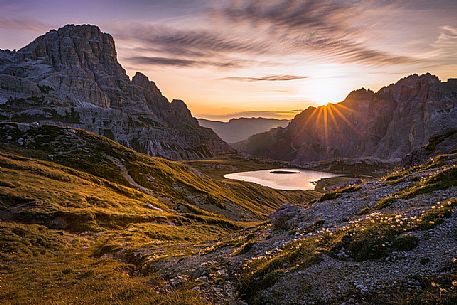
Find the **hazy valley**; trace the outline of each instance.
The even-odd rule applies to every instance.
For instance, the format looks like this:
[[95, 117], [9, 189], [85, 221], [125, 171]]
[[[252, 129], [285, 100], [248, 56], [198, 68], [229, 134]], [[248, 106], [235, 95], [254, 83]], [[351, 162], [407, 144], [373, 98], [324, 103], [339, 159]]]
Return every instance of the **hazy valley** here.
[[227, 122], [214, 121], [203, 119], [198, 119], [200, 126], [211, 128], [223, 140], [228, 143], [234, 143], [246, 140], [251, 136], [259, 133], [266, 132], [273, 128], [282, 127], [286, 127], [290, 120], [267, 119], [259, 117], [257, 118], [244, 118], [232, 119]]

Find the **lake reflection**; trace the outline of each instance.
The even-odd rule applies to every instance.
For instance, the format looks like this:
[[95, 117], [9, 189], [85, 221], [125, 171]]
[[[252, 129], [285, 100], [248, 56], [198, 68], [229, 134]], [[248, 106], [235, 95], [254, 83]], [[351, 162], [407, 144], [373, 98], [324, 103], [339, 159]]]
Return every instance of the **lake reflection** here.
[[278, 169], [262, 170], [233, 173], [224, 175], [225, 178], [250, 182], [273, 188], [279, 190], [315, 190], [315, 182], [323, 178], [329, 178], [339, 176], [331, 173], [309, 170], [294, 169], [284, 168]]

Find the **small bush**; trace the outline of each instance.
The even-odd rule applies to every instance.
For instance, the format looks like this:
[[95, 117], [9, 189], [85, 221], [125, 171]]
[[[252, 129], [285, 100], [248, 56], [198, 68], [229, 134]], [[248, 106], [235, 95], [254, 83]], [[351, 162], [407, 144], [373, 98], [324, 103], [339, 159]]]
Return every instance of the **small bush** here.
[[393, 239], [392, 244], [392, 249], [396, 250], [397, 251], [410, 251], [414, 249], [418, 245], [419, 241], [419, 239], [415, 236], [411, 234], [406, 233], [400, 235]]
[[320, 201], [332, 200], [340, 197], [344, 194], [342, 193], [348, 193], [358, 191], [361, 189], [361, 186], [355, 185], [351, 185], [335, 190], [335, 191], [324, 194], [319, 200]]
[[409, 199], [421, 194], [432, 192], [437, 190], [441, 190], [446, 189], [453, 186], [457, 186], [457, 166], [453, 166], [445, 168], [432, 175], [428, 177], [424, 178], [411, 187], [406, 188], [380, 199], [376, 204], [374, 208], [378, 210], [385, 208], [389, 206], [396, 201], [400, 199]]

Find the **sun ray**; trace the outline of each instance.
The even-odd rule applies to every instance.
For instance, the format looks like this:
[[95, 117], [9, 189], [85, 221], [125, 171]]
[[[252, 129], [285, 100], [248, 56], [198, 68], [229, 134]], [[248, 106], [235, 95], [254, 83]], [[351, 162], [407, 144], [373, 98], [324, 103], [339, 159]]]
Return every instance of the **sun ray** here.
[[305, 124], [300, 124], [299, 130], [299, 134], [303, 134], [308, 126], [310, 122], [316, 116], [318, 112], [318, 108], [314, 108], [311, 113], [306, 119], [304, 123]]
[[324, 106], [323, 109], [324, 114], [323, 115], [324, 133], [324, 139], [326, 147], [327, 149], [328, 147], [329, 142], [328, 139], [328, 107], [326, 106]]
[[340, 110], [335, 107], [335, 109], [334, 109], [337, 116], [343, 120], [347, 125], [350, 128], [359, 135], [363, 134], [352, 124]]
[[328, 106], [327, 104], [328, 110], [328, 112], [330, 116], [330, 118], [333, 123], [334, 128], [340, 133], [341, 130], [340, 127], [337, 122], [333, 111], [334, 107], [334, 105], [333, 104], [329, 104]]

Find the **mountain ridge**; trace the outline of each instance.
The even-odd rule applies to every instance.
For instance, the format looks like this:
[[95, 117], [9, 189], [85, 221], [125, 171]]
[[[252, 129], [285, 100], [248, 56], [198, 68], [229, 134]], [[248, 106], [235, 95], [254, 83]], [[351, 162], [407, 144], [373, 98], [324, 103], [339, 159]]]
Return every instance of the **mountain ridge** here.
[[232, 152], [231, 148], [209, 129], [201, 128], [183, 101], [177, 100], [168, 101], [154, 82], [150, 81], [147, 76], [139, 72], [130, 80], [125, 70], [117, 60], [117, 54], [114, 40], [111, 35], [102, 32], [96, 25], [67, 25], [59, 29], [47, 32], [16, 52], [0, 51], [0, 120], [52, 123], [62, 126], [81, 128], [109, 137], [124, 145], [154, 156], [160, 156], [171, 159], [199, 159]]
[[255, 135], [245, 141], [234, 145], [238, 150], [258, 156], [294, 162], [300, 164], [314, 161], [344, 158], [377, 157], [375, 158], [398, 160], [426, 144], [430, 138], [457, 126], [457, 84], [451, 79], [447, 82], [441, 82], [437, 77], [430, 74], [419, 75], [415, 74], [401, 79], [396, 83], [382, 88], [377, 92], [365, 89], [356, 90], [350, 93], [345, 100], [337, 104], [308, 108], [296, 116], [286, 128], [278, 128], [262, 134]]

